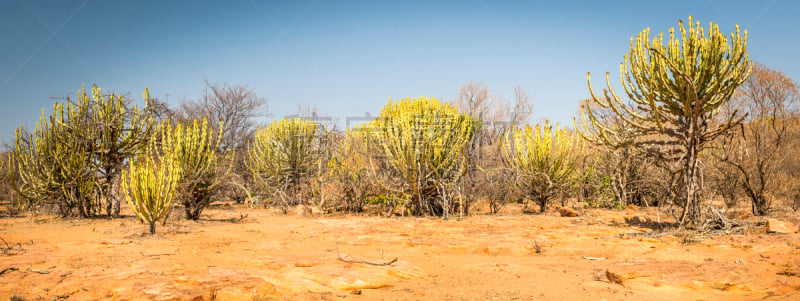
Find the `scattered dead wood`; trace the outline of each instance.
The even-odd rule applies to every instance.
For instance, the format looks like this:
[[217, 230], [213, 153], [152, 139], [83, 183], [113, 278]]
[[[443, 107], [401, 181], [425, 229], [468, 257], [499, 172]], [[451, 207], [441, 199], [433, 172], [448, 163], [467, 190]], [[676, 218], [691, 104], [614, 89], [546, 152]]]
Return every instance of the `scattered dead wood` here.
[[534, 242], [534, 250], [536, 254], [541, 254], [542, 248], [535, 239], [533, 242]]
[[25, 251], [22, 247], [21, 243], [15, 243], [9, 244], [6, 240], [1, 237], [0, 236], [0, 240], [6, 245], [4, 246], [0, 246], [0, 252], [1, 250], [6, 257], [9, 253], [11, 251], [16, 247], [21, 251]]
[[1, 271], [0, 270], [0, 275], [2, 275], [8, 272], [14, 271], [18, 271], [18, 268], [14, 267], [8, 267], [6, 268]]
[[178, 254], [176, 253], [163, 253], [147, 254], [143, 253], [145, 252], [140, 251], [140, 254], [145, 257], [149, 257], [166, 256], [170, 256]]
[[74, 294], [78, 292], [78, 290], [74, 290], [76, 291], [69, 292], [59, 295], [56, 296], [56, 299], [67, 299], [71, 297]]
[[624, 232], [626, 233], [622, 233], [615, 235], [603, 237], [604, 238], [614, 238], [637, 237], [642, 237], [655, 238], [659, 239], [659, 237], [669, 235], [675, 235], [675, 233], [671, 232]]
[[706, 233], [712, 230], [729, 230], [736, 227], [740, 227], [742, 225], [737, 222], [729, 220], [725, 215], [723, 211], [712, 206], [708, 206], [707, 209], [708, 213], [708, 217], [703, 224], [701, 228]]
[[29, 266], [28, 270], [27, 268], [27, 271], [36, 273], [41, 274], [48, 274], [52, 272], [48, 270], [41, 270], [32, 268], [32, 266]]
[[73, 272], [68, 272], [59, 276], [62, 278], [56, 283], [58, 284], [62, 283], [66, 278], [67, 277], [71, 275], [72, 273]]
[[338, 248], [338, 244], [337, 243], [336, 248], [336, 249], [338, 260], [346, 263], [357, 264], [364, 264], [376, 266], [387, 266], [392, 265], [398, 261], [397, 257], [387, 262], [375, 262], [356, 260], [349, 260], [342, 257], [340, 253]]
[[[248, 216], [250, 214], [241, 214], [241, 212], [239, 217], [235, 217], [220, 219], [206, 219], [203, 221], [217, 222], [221, 222], [236, 223], [244, 221]], [[200, 221], [196, 221], [198, 222], [203, 223]]]
[[606, 260], [606, 258], [602, 257], [594, 257], [582, 256], [583, 259], [590, 260], [600, 261], [601, 260]]

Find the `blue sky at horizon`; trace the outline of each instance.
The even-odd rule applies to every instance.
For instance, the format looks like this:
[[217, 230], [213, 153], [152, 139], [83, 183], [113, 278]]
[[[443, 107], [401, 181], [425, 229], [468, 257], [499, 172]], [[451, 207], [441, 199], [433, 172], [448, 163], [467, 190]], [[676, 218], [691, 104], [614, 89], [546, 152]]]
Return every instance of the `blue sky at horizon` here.
[[736, 23], [749, 32], [748, 48], [751, 58], [798, 80], [800, 76], [800, 60], [797, 56], [798, 40], [786, 34], [800, 30], [800, 1], [509, 1], [279, 1], [8, 1], [0, 4], [0, 142], [10, 142], [17, 126], [34, 127], [43, 109], [49, 113], [56, 98], [75, 94], [82, 84], [96, 84], [110, 91], [129, 94], [139, 103], [145, 86], [153, 96], [166, 100], [172, 105], [201, 96], [205, 80], [249, 85], [258, 95], [267, 98], [274, 119], [297, 112], [298, 105], [315, 105], [321, 114], [343, 120], [348, 116], [376, 115], [390, 97], [433, 96], [450, 101], [464, 83], [481, 80], [493, 91], [511, 100], [515, 86], [524, 86], [533, 97], [534, 121], [545, 118], [570, 125], [579, 101], [588, 97], [585, 72], [592, 72], [596, 88], [601, 87], [603, 73], [611, 71], [612, 81], [618, 81], [619, 64], [628, 48], [630, 38], [647, 26], [654, 32], [665, 32], [691, 14], [705, 26], [713, 20], [725, 34], [732, 32]]

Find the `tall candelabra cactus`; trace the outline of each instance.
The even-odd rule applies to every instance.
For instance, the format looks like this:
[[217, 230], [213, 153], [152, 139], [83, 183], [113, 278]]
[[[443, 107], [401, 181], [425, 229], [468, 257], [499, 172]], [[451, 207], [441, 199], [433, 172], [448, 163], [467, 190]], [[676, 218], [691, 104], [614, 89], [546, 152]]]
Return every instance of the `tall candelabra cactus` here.
[[177, 195], [184, 207], [185, 213], [187, 219], [197, 220], [204, 209], [210, 204], [214, 191], [222, 182], [229, 169], [219, 170], [218, 148], [220, 141], [219, 135], [214, 136], [214, 129], [209, 127], [205, 117], [200, 121], [195, 119], [189, 124], [178, 122], [174, 127], [167, 121], [161, 127], [161, 152], [165, 154], [170, 153], [174, 154], [176, 163], [181, 169], [181, 179], [178, 184]]
[[156, 234], [155, 225], [159, 219], [165, 218], [171, 208], [176, 191], [181, 178], [181, 169], [174, 153], [167, 152], [157, 157], [155, 151], [151, 149], [131, 159], [129, 170], [122, 170], [122, 191], [133, 213], [142, 221], [149, 224], [149, 230], [151, 234]]
[[248, 163], [256, 183], [264, 183], [268, 191], [283, 200], [284, 210], [289, 205], [302, 202], [297, 198], [302, 183], [308, 181], [320, 171], [323, 150], [325, 141], [322, 140], [324, 129], [314, 120], [299, 118], [293, 118], [275, 121], [266, 127], [259, 127], [256, 131], [255, 138], [248, 148]]
[[451, 214], [456, 207], [450, 192], [452, 187], [465, 171], [465, 150], [474, 137], [476, 129], [480, 127], [480, 121], [466, 114], [460, 114], [455, 107], [431, 97], [407, 98], [394, 101], [390, 99], [377, 118], [371, 121], [363, 130], [369, 133], [369, 143], [377, 143], [381, 155], [391, 168], [395, 184], [387, 188], [400, 194], [410, 203], [412, 212], [417, 215], [428, 214], [445, 217]]
[[95, 176], [93, 166], [92, 145], [81, 139], [75, 139], [75, 131], [87, 131], [88, 124], [84, 122], [82, 117], [87, 113], [84, 106], [77, 106], [68, 102], [55, 104], [53, 114], [47, 117], [43, 111], [35, 130], [31, 133], [26, 133], [21, 127], [16, 130], [15, 146], [11, 156], [11, 163], [15, 168], [17, 175], [14, 186], [19, 195], [31, 208], [40, 205], [55, 205], [65, 217], [76, 207], [82, 216], [88, 216], [98, 213], [99, 207], [96, 196]]
[[147, 88], [144, 94], [146, 105], [144, 110], [139, 110], [136, 105], [129, 109], [123, 97], [114, 94], [103, 95], [100, 88], [93, 85], [90, 96], [83, 87], [75, 100], [69, 99], [55, 104], [53, 113], [48, 117], [43, 113], [35, 130], [30, 134], [19, 128], [15, 139], [14, 166], [18, 174], [16, 187], [27, 204], [34, 206], [42, 202], [56, 204], [65, 215], [75, 207], [83, 217], [100, 213], [102, 198], [106, 200], [106, 213], [115, 216], [119, 213], [119, 202], [112, 193], [114, 181], [125, 160], [141, 149], [151, 136], [154, 125], [151, 116]]
[[627, 124], [637, 129], [630, 137], [621, 137], [593, 113], [592, 105], [583, 106], [583, 116], [580, 126], [576, 125], [583, 137], [592, 143], [617, 147], [634, 144], [645, 147], [648, 152], [673, 163], [673, 184], [674, 200], [684, 208], [678, 221], [683, 225], [688, 222], [697, 223], [701, 221], [700, 201], [702, 188], [700, 153], [711, 140], [727, 131], [743, 119], [735, 113], [722, 122], [713, 122], [713, 118], [720, 107], [730, 99], [736, 88], [746, 80], [751, 70], [751, 65], [746, 48], [747, 42], [747, 30], [741, 36], [738, 25], [729, 40], [712, 21], [707, 31], [689, 16], [688, 28], [680, 21], [677, 36], [674, 28], [669, 29], [669, 39], [664, 46], [663, 32], [651, 40], [649, 28], [639, 33], [635, 39], [631, 38], [630, 50], [620, 65], [620, 75], [623, 89], [631, 102], [622, 102], [612, 87], [607, 72], [606, 79], [608, 87], [602, 98], [595, 95], [588, 75], [591, 102], [605, 109], [609, 108]]
[[516, 185], [530, 197], [539, 204], [541, 213], [545, 212], [549, 201], [558, 193], [576, 184], [579, 178], [577, 167], [582, 155], [583, 145], [582, 140], [556, 124], [554, 129], [547, 121], [543, 126], [537, 124], [535, 127], [527, 126], [523, 128], [511, 128], [507, 130], [502, 139], [501, 147], [504, 158], [517, 175]]
[[114, 94], [104, 95], [99, 87], [93, 86], [91, 92], [91, 99], [82, 88], [79, 94], [79, 105], [90, 107], [91, 117], [88, 121], [90, 125], [87, 131], [78, 132], [83, 140], [92, 141], [94, 161], [102, 179], [100, 189], [102, 196], [106, 201], [106, 211], [109, 216], [119, 216], [120, 208], [120, 201], [113, 195], [114, 185], [114, 178], [119, 175], [125, 161], [146, 146], [147, 142], [154, 133], [155, 123], [152, 116], [149, 93], [147, 87], [143, 93], [145, 108], [141, 111], [135, 104], [131, 109], [126, 106], [124, 97]]

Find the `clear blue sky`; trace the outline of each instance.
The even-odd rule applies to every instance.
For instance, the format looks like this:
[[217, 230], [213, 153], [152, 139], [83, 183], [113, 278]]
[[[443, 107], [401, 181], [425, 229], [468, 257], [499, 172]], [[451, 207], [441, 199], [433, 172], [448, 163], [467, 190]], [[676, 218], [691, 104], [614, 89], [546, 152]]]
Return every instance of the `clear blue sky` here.
[[140, 103], [143, 87], [149, 87], [151, 95], [167, 99], [172, 104], [201, 95], [205, 77], [211, 81], [247, 84], [266, 99], [275, 118], [296, 112], [298, 105], [318, 106], [320, 113], [340, 119], [369, 112], [375, 115], [390, 97], [431, 95], [450, 101], [463, 83], [482, 80], [494, 91], [512, 99], [514, 86], [523, 85], [533, 96], [535, 119], [547, 118], [569, 124], [579, 101], [588, 97], [584, 73], [591, 72], [599, 83], [607, 70], [618, 80], [618, 68], [631, 38], [648, 25], [656, 33], [677, 25], [677, 21], [693, 15], [706, 26], [708, 21], [719, 23], [722, 31], [729, 34], [737, 23], [749, 31], [750, 57], [800, 80], [800, 40], [795, 36], [800, 29], [800, 1], [785, 0], [763, 1], [471, 1], [187, 1], [30, 1], [2, 0], [0, 8], [0, 141], [10, 141], [17, 125], [34, 127], [43, 107], [49, 114], [55, 97], [74, 95], [81, 85], [95, 83], [114, 92], [131, 93]]

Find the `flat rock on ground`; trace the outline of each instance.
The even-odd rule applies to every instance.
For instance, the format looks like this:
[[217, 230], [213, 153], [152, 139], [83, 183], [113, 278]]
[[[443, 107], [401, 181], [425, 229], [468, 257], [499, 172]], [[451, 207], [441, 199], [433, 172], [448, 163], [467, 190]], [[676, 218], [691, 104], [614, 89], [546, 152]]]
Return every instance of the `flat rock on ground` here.
[[773, 218], [768, 218], [766, 224], [766, 229], [767, 233], [772, 233], [783, 234], [794, 233], [798, 232], [798, 226], [790, 222], [785, 221], [781, 221]]

